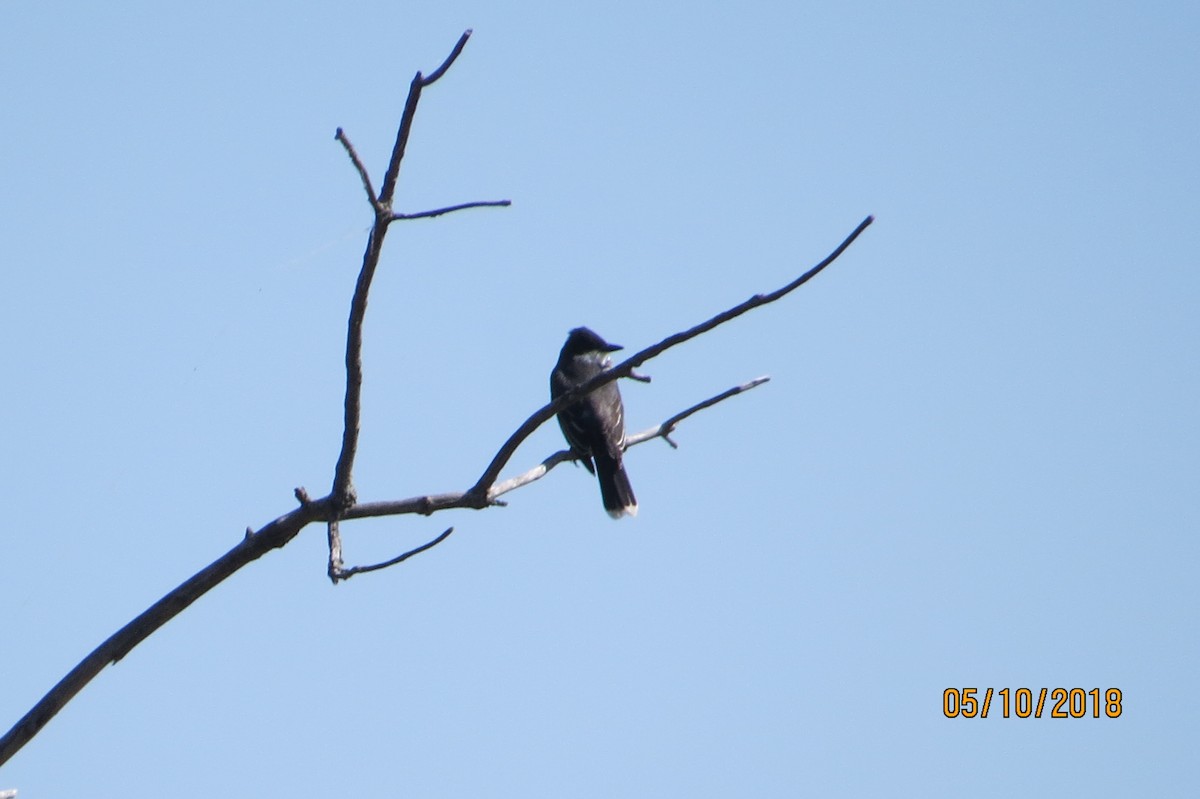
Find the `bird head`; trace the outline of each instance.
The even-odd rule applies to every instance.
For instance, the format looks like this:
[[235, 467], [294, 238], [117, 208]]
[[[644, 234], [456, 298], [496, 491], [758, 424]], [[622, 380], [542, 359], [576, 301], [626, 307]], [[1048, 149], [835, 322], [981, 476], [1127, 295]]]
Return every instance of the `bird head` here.
[[[586, 327], [579, 327], [571, 330], [561, 352], [561, 356], [570, 357], [592, 354], [599, 356], [623, 349], [622, 346], [607, 342], [595, 332]], [[603, 357], [603, 361], [608, 361], [608, 357]]]

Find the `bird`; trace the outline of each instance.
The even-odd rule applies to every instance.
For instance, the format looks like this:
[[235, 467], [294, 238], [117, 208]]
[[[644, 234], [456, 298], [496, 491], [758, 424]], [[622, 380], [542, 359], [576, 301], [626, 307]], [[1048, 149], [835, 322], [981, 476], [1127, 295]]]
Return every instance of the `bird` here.
[[[625, 440], [623, 403], [615, 380], [599, 388], [558, 412], [558, 421], [573, 455], [598, 479], [603, 505], [610, 517], [618, 519], [625, 515], [636, 516], [638, 505], [623, 463]], [[586, 326], [570, 330], [550, 377], [551, 398], [556, 399], [600, 374], [612, 364], [610, 354], [623, 348], [619, 345], [611, 344]]]

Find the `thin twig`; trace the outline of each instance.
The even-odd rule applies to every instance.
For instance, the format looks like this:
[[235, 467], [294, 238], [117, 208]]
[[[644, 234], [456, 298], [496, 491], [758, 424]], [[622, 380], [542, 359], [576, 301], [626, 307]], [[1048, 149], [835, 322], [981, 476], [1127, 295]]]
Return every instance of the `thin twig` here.
[[341, 143], [349, 156], [361, 179], [370, 203], [373, 208], [378, 209], [380, 204], [365, 166], [351, 143], [341, 127], [338, 127], [334, 138]]
[[335, 579], [345, 580], [357, 574], [381, 570], [398, 564], [437, 545], [446, 539], [455, 529], [450, 527], [434, 539], [424, 544], [406, 552], [390, 560], [381, 563], [365, 566], [358, 566], [339, 570]]
[[460, 37], [452, 51], [441, 65], [432, 73], [427, 77], [423, 79], [423, 85], [428, 86], [440, 79], [453, 64], [461, 53], [473, 31], [472, 29], [467, 29]]
[[676, 428], [679, 423], [694, 414], [726, 399], [752, 389], [769, 381], [770, 376], [761, 376], [741, 385], [733, 387], [721, 393], [690, 407], [666, 420], [656, 427], [626, 437], [625, 447], [627, 448], [661, 436], [673, 449], [678, 447], [669, 436]]
[[511, 205], [511, 201], [506, 199], [497, 201], [479, 201], [463, 203], [433, 210], [408, 214], [400, 213], [393, 213], [390, 217], [391, 221], [409, 220], [435, 217], [460, 210], [482, 207], [507, 207]]

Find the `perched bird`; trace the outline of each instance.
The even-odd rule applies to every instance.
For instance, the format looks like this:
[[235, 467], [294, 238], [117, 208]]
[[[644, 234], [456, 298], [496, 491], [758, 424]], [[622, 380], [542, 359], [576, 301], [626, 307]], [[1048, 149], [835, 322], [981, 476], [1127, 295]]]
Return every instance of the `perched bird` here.
[[[573, 454], [598, 478], [604, 507], [611, 517], [618, 518], [626, 514], [636, 516], [637, 503], [622, 461], [625, 439], [622, 401], [616, 382], [611, 382], [558, 412], [558, 420]], [[599, 374], [611, 365], [609, 353], [622, 349], [619, 345], [610, 344], [585, 326], [570, 331], [550, 379], [551, 395], [554, 400]]]

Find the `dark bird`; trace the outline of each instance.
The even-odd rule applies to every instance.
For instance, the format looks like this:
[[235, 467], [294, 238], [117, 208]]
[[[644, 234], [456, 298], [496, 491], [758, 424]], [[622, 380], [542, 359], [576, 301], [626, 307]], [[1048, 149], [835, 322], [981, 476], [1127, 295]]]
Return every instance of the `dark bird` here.
[[[604, 507], [612, 518], [637, 514], [637, 503], [622, 462], [625, 439], [622, 400], [616, 383], [612, 381], [558, 412], [558, 420], [573, 454], [598, 479]], [[609, 353], [622, 349], [619, 345], [610, 344], [585, 326], [570, 331], [550, 379], [551, 395], [554, 400], [598, 375], [611, 365]]]

